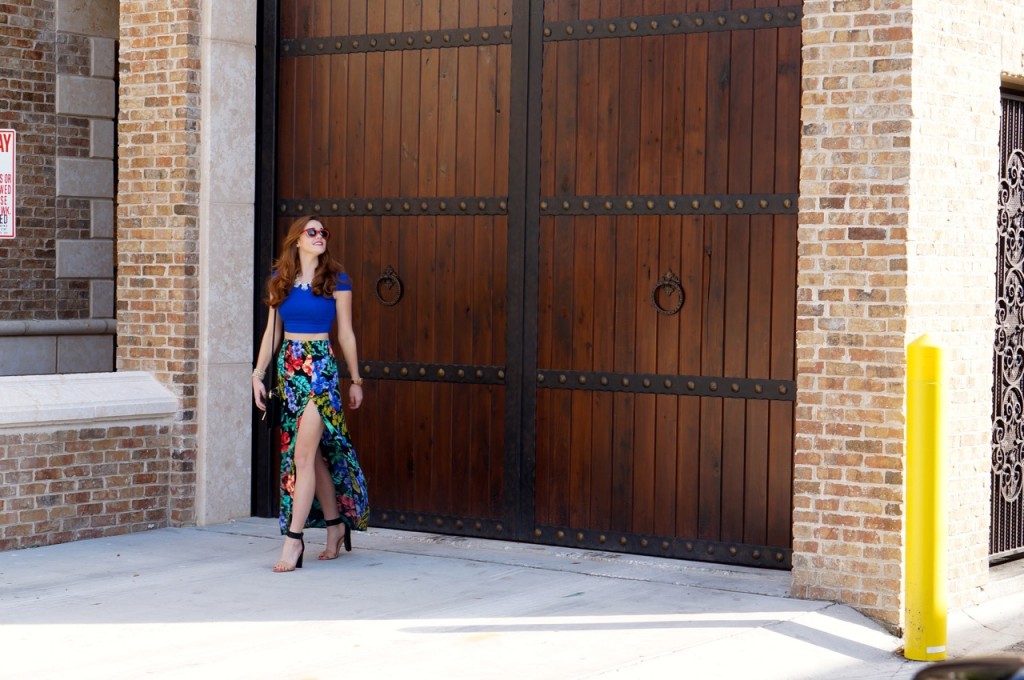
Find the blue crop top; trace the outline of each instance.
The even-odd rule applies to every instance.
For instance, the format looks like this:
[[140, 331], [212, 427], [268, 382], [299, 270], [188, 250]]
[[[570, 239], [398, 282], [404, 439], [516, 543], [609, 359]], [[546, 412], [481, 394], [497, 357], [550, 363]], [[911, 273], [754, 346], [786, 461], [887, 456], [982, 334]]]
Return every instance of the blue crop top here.
[[[314, 294], [312, 288], [295, 286], [284, 301], [279, 305], [278, 310], [286, 333], [318, 334], [329, 333], [336, 316], [336, 304], [333, 297], [327, 298]], [[339, 273], [336, 284], [336, 291], [352, 291], [351, 281], [346, 273]]]

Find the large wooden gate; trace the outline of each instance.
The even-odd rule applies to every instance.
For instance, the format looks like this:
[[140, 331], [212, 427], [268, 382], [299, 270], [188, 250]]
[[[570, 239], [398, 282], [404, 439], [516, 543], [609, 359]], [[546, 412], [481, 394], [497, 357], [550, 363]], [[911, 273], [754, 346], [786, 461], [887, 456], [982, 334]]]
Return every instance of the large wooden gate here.
[[265, 221], [283, 229], [294, 216], [317, 212], [335, 236], [331, 243], [356, 282], [356, 329], [368, 387], [366, 407], [349, 417], [371, 487], [374, 525], [776, 567], [790, 565], [801, 7], [791, 1], [626, 0], [280, 0], [264, 36], [276, 48], [277, 72], [265, 74], [263, 91], [276, 94], [276, 154], [263, 153], [263, 170], [275, 165], [276, 187], [265, 182]]

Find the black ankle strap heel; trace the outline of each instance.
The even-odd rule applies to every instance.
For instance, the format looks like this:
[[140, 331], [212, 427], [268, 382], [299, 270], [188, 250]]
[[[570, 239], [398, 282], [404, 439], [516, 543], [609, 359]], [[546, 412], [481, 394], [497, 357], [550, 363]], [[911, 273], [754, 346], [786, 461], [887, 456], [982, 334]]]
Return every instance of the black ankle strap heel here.
[[[346, 524], [344, 538], [344, 547], [347, 552], [352, 552], [351, 535], [351, 530]], [[329, 520], [325, 520], [325, 526], [335, 526], [343, 523], [343, 519], [339, 514], [339, 517]]]
[[301, 532], [296, 533], [289, 530], [286, 531], [286, 536], [293, 539], [300, 540], [302, 547], [298, 558], [296, 562], [295, 568], [302, 568], [303, 559], [304, 551], [304, 534]]

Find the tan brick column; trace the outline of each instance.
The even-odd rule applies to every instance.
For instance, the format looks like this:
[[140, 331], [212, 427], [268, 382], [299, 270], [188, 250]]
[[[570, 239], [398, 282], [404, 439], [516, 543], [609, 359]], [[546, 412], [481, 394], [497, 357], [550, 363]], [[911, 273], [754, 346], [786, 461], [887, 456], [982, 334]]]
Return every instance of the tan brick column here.
[[804, 2], [804, 29], [797, 340], [798, 395], [795, 450], [793, 588], [795, 596], [841, 601], [893, 626], [900, 624], [902, 552], [904, 346], [906, 338], [907, 237], [911, 130], [911, 14], [906, 4], [877, 0]]
[[150, 0], [144, 3], [121, 0], [119, 111], [118, 131], [117, 258], [118, 370], [150, 371], [178, 397], [181, 407], [175, 424], [170, 484], [172, 525], [194, 522], [198, 350], [199, 136], [200, 104], [199, 61], [199, 0]]

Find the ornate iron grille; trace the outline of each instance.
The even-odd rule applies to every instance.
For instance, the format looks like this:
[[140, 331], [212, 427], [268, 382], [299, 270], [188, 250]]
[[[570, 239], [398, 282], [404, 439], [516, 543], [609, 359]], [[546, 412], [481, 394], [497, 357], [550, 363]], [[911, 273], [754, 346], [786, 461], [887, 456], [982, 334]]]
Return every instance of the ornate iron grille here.
[[1003, 94], [1000, 146], [1000, 184], [999, 188], [996, 321], [994, 357], [993, 419], [991, 481], [991, 516], [990, 555], [996, 559], [1024, 553], [1024, 499], [1021, 492], [1024, 467], [1024, 335], [1024, 149], [1024, 98]]

